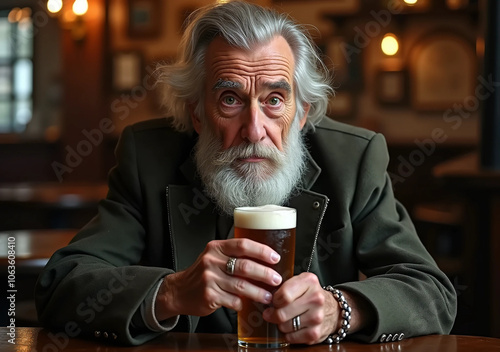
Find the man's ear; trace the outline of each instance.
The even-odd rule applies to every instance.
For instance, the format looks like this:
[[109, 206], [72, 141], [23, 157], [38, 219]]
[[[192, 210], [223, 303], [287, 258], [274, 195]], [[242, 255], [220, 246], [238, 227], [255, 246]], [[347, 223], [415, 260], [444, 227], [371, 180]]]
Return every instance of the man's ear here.
[[299, 123], [301, 131], [307, 121], [307, 117], [311, 106], [307, 103], [304, 103], [303, 107], [304, 113], [305, 114], [301, 117]]
[[194, 109], [195, 111], [195, 104], [188, 104], [188, 107], [187, 105], [190, 114], [193, 127], [199, 135], [202, 129], [202, 124], [200, 120], [196, 115]]

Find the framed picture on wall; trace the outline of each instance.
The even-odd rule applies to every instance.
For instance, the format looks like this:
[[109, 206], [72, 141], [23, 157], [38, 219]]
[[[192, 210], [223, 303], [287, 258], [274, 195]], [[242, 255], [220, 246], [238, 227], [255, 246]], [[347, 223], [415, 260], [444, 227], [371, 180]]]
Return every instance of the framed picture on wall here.
[[380, 105], [391, 106], [403, 105], [407, 103], [408, 93], [407, 87], [408, 83], [407, 73], [405, 70], [393, 71], [380, 70], [376, 75], [375, 88], [375, 93], [377, 101]]
[[112, 84], [114, 92], [130, 92], [134, 88], [140, 86], [142, 82], [143, 72], [143, 58], [140, 51], [121, 51], [117, 52], [113, 55], [112, 70]]
[[161, 15], [162, 17], [161, 8], [162, 0], [128, 0], [128, 35], [133, 38], [142, 38], [155, 37], [159, 35], [161, 31]]
[[474, 96], [478, 64], [475, 52], [474, 43], [456, 33], [441, 31], [425, 35], [412, 51], [411, 60], [411, 103], [413, 108], [420, 111], [442, 111], [452, 107], [457, 103], [461, 103], [469, 96]]

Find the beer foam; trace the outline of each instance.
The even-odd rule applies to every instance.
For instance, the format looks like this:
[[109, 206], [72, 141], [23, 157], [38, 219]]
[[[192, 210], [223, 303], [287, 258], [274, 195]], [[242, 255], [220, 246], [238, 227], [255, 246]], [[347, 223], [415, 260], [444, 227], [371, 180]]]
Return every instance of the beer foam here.
[[290, 229], [296, 227], [296, 210], [292, 208], [275, 205], [263, 205], [265, 206], [251, 207], [239, 207], [234, 210], [234, 223], [235, 227], [248, 229], [267, 230]]

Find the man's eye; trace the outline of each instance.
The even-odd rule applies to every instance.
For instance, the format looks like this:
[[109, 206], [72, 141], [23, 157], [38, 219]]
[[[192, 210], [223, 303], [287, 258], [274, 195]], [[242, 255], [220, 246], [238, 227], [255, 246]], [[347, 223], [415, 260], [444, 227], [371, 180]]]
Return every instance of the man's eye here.
[[228, 105], [234, 105], [236, 103], [236, 99], [232, 96], [227, 96], [223, 97], [223, 102]]
[[280, 99], [276, 97], [273, 97], [269, 99], [268, 102], [270, 105], [275, 106], [280, 104]]

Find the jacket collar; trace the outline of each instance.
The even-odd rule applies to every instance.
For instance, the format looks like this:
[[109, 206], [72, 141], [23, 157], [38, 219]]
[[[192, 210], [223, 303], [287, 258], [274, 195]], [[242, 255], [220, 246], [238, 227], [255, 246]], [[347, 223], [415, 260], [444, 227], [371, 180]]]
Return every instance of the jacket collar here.
[[302, 187], [307, 190], [311, 189], [311, 188], [316, 181], [319, 176], [321, 172], [321, 168], [319, 166], [312, 157], [309, 152], [310, 151], [306, 151], [306, 169], [302, 177]]

